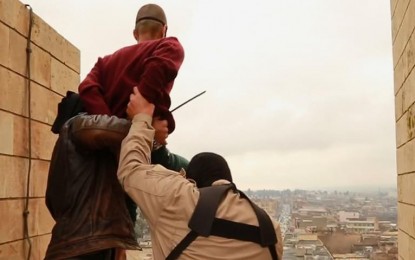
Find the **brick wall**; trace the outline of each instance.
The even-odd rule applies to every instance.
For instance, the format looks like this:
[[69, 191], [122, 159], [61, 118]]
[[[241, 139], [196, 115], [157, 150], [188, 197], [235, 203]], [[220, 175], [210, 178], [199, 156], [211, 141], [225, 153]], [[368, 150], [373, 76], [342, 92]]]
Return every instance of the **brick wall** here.
[[410, 260], [415, 258], [415, 104], [415, 73], [413, 70], [415, 63], [415, 36], [414, 32], [415, 24], [415, 0], [391, 0], [392, 29], [393, 49], [394, 82], [395, 104], [396, 130], [397, 158], [398, 186], [398, 199], [399, 255], [400, 259]]
[[[29, 10], [20, 2], [16, 0], [0, 0], [0, 177], [0, 260], [19, 259], [26, 259], [28, 250], [28, 244], [24, 239], [23, 211], [24, 213], [29, 164], [31, 161], [31, 168], [29, 184], [29, 233], [32, 244], [31, 259], [43, 259], [45, 251], [50, 239], [50, 231], [54, 223], [44, 203], [44, 199], [49, 163], [54, 143], [57, 136], [51, 133], [50, 128], [56, 115], [57, 104], [67, 90], [76, 90], [79, 83], [80, 59], [80, 53], [78, 49], [60, 35], [41, 19], [34, 14], [34, 23], [32, 28], [31, 83], [31, 100], [30, 105], [31, 119], [28, 110], [28, 91], [26, 63], [26, 40], [28, 35], [29, 21]], [[29, 142], [31, 142], [31, 154], [29, 154]], [[29, 131], [29, 119], [31, 123], [31, 131]]]

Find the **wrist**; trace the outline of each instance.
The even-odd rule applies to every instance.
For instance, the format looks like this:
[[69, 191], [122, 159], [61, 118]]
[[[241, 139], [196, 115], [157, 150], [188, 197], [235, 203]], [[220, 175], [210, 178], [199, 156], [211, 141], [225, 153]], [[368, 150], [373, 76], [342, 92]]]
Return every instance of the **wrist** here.
[[139, 114], [135, 114], [132, 119], [132, 122], [145, 122], [150, 126], [152, 127], [152, 116], [148, 114], [144, 113], [137, 113]]

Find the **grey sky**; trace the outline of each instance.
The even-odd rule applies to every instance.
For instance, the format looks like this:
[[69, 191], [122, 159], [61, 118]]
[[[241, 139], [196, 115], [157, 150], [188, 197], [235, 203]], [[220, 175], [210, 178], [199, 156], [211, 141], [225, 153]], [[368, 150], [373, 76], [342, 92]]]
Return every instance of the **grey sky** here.
[[[188, 0], [154, 1], [165, 9], [169, 25], [168, 35], [178, 37], [186, 50], [186, 57], [172, 93], [173, 107], [205, 89], [207, 93], [175, 112], [177, 128], [169, 138], [169, 150], [189, 158], [200, 151], [212, 151], [225, 155], [230, 165], [236, 182], [241, 189], [262, 189], [313, 188], [353, 186], [393, 186], [396, 182], [394, 107], [390, 0], [274, 0], [260, 1]], [[126, 0], [120, 1], [74, 0], [70, 1], [56, 0], [52, 1], [28, 0], [23, 2], [31, 5], [36, 13], [81, 50], [81, 80], [88, 73], [98, 57], [111, 53], [124, 46], [134, 44], [132, 33], [136, 11], [143, 4], [149, 2]]]

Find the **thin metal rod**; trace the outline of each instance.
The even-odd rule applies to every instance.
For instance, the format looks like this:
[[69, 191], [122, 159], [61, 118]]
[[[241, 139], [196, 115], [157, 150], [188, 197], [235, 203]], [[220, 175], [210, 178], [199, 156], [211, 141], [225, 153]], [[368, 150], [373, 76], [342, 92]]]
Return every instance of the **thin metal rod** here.
[[205, 93], [207, 91], [204, 91], [200, 93], [193, 97], [181, 104], [170, 111], [170, 112], [174, 112], [176, 110], [189, 102]]

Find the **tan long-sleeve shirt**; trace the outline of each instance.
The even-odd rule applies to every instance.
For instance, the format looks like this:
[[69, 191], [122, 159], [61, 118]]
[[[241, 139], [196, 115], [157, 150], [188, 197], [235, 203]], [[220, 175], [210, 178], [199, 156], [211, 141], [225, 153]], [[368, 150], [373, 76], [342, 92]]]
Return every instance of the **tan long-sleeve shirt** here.
[[[152, 238], [153, 256], [155, 260], [165, 259], [171, 251], [189, 232], [188, 223], [192, 215], [199, 197], [199, 191], [195, 185], [176, 172], [168, 170], [160, 165], [150, 165], [150, 158], [151, 145], [154, 135], [154, 130], [151, 125], [151, 116], [140, 114], [134, 117], [129, 133], [122, 143], [118, 173], [118, 177], [124, 189], [140, 208], [149, 223]], [[205, 259], [220, 260], [257, 259], [261, 260], [271, 259], [269, 249], [254, 243], [213, 236], [205, 237], [199, 236], [182, 254], [178, 259]], [[258, 226], [258, 221], [248, 201], [233, 192], [229, 192], [217, 210], [216, 217]], [[278, 256], [282, 260], [282, 241], [279, 223], [273, 222], [278, 240], [276, 247]]]

